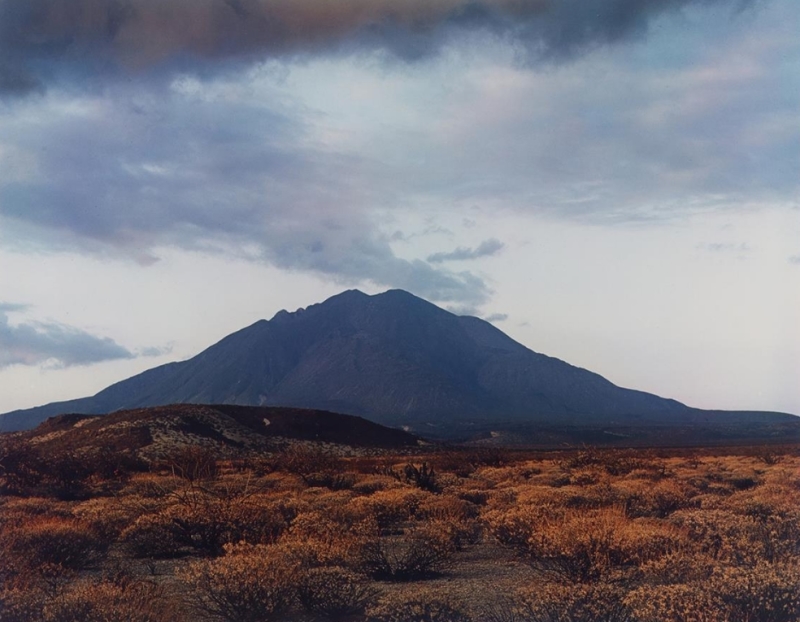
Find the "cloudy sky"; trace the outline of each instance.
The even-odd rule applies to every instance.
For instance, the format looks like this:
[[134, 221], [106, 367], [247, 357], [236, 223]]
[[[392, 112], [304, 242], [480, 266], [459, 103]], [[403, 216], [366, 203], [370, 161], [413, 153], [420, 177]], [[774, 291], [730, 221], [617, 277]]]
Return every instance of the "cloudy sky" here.
[[800, 411], [800, 22], [800, 3], [790, 0], [77, 0], [0, 0], [0, 412], [82, 396], [157, 364], [188, 358], [232, 331], [284, 309], [304, 307], [352, 286], [371, 293], [403, 287], [452, 311], [482, 316], [530, 348], [601, 373], [617, 384], [658, 393], [700, 407]]

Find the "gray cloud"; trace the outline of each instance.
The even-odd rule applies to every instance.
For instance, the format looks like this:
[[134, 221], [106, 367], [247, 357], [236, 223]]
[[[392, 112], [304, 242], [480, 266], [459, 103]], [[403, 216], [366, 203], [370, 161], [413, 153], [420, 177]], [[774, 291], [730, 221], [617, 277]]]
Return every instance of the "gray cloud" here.
[[0, 303], [0, 369], [14, 365], [37, 365], [54, 361], [56, 366], [65, 367], [87, 365], [98, 362], [119, 359], [129, 359], [135, 357], [132, 353], [109, 338], [101, 338], [75, 328], [56, 323], [34, 322], [13, 324], [9, 323], [8, 313], [23, 311], [28, 307], [24, 305]]
[[393, 193], [371, 181], [383, 175], [372, 162], [310, 145], [305, 126], [277, 104], [267, 105], [259, 98], [235, 96], [236, 82], [206, 87], [200, 95], [174, 91], [111, 91], [93, 103], [87, 115], [64, 113], [46, 98], [36, 102], [16, 103], [38, 119], [34, 130], [11, 119], [0, 119], [0, 134], [16, 154], [34, 154], [35, 164], [0, 179], [0, 216], [5, 244], [11, 245], [34, 239], [41, 247], [127, 257], [147, 266], [157, 260], [157, 248], [167, 246], [209, 252], [225, 252], [291, 270], [313, 272], [346, 284], [368, 282], [406, 289], [432, 300], [483, 303], [490, 293], [484, 282], [470, 273], [435, 269], [424, 262], [398, 258], [369, 215], [369, 208], [393, 199]]
[[169, 354], [173, 351], [173, 346], [171, 345], [160, 347], [147, 347], [139, 349], [136, 354], [143, 357], [156, 357], [163, 356]]
[[468, 31], [484, 31], [519, 43], [529, 60], [568, 58], [588, 49], [645, 33], [652, 18], [691, 5], [724, 4], [740, 7], [744, 0], [605, 0], [599, 3], [582, 0], [385, 0], [293, 0], [287, 3], [262, 0], [78, 0], [65, 5], [63, 0], [0, 0], [0, 86], [8, 93], [25, 94], [54, 79], [81, 80], [117, 74], [133, 74], [148, 69], [168, 72], [211, 62], [224, 64], [232, 59], [252, 60], [283, 55], [368, 49], [387, 51], [397, 57], [411, 60], [435, 53], [454, 38]]
[[716, 253], [748, 253], [752, 250], [747, 243], [700, 243], [697, 248], [701, 250], [704, 250]]
[[508, 320], [508, 314], [502, 313], [494, 313], [483, 318], [485, 321], [494, 323], [495, 322], [502, 322]]
[[[487, 250], [463, 248], [430, 256], [434, 266], [396, 256], [390, 245], [416, 235], [388, 236], [380, 230], [380, 214], [399, 206], [450, 205], [465, 212], [477, 204], [585, 220], [616, 223], [651, 219], [692, 209], [723, 209], [797, 196], [796, 91], [783, 47], [756, 46], [757, 57], [732, 64], [742, 75], [705, 67], [700, 71], [654, 71], [649, 59], [638, 64], [620, 52], [617, 58], [529, 74], [514, 67], [500, 107], [493, 84], [468, 83], [459, 98], [425, 110], [409, 133], [386, 117], [351, 144], [321, 141], [311, 125], [339, 132], [335, 109], [311, 110], [273, 85], [280, 80], [255, 79], [231, 61], [322, 50], [380, 48], [411, 57], [400, 49], [407, 40], [438, 45], [453, 33], [478, 28], [504, 34], [539, 58], [561, 58], [647, 30], [649, 18], [690, 4], [689, 0], [606, 1], [544, 0], [427, 3], [422, 0], [260, 3], [133, 0], [112, 5], [106, 0], [75, 0], [68, 12], [56, 0], [0, 0], [0, 77], [23, 93], [58, 80], [104, 80], [103, 88], [87, 93], [53, 88], [42, 97], [4, 102], [0, 123], [0, 237], [3, 243], [127, 257], [145, 266], [158, 260], [158, 248], [169, 247], [234, 254], [288, 269], [315, 273], [345, 284], [368, 282], [407, 289], [430, 299], [478, 308], [491, 293], [479, 276], [442, 268], [443, 261], [474, 258]], [[263, 32], [239, 21], [241, 13], [273, 19]], [[117, 82], [107, 76], [139, 73], [147, 81]], [[204, 68], [217, 63], [230, 72], [209, 77]], [[463, 67], [447, 65], [448, 74], [457, 74]], [[342, 88], [341, 104], [351, 102]], [[272, 26], [281, 32], [269, 40]]]
[[431, 263], [442, 263], [446, 261], [456, 261], [471, 260], [494, 255], [504, 248], [504, 244], [496, 239], [492, 238], [484, 241], [475, 248], [463, 247], [459, 247], [450, 252], [441, 252], [435, 253], [427, 257], [427, 261]]
[[800, 254], [796, 255], [793, 255], [788, 258], [789, 263], [795, 264], [796, 265], [800, 265]]

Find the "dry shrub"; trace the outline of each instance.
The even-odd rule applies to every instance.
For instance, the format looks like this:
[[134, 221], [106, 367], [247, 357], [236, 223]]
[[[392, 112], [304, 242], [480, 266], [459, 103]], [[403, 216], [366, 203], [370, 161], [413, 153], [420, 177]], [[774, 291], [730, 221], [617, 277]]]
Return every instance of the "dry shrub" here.
[[162, 622], [166, 620], [175, 619], [178, 614], [174, 605], [169, 603], [165, 597], [162, 590], [153, 583], [136, 581], [113, 581], [106, 580], [98, 582], [82, 581], [72, 585], [62, 593], [47, 602], [43, 608], [41, 620], [45, 622], [107, 622], [114, 621], [137, 622]]
[[675, 584], [671, 585], [644, 586], [630, 592], [624, 600], [636, 622], [726, 622], [731, 619], [726, 616], [721, 603], [706, 587], [696, 584]]
[[604, 471], [610, 475], [615, 476], [626, 475], [636, 470], [651, 472], [653, 479], [667, 476], [666, 465], [663, 461], [651, 456], [638, 452], [619, 450], [603, 450], [591, 447], [587, 447], [575, 454], [559, 462], [559, 466], [566, 472], [591, 467]]
[[396, 581], [413, 581], [435, 576], [447, 566], [456, 548], [449, 534], [432, 526], [412, 528], [400, 537], [372, 538], [360, 544], [356, 558], [357, 569], [377, 580]]
[[355, 483], [356, 479], [355, 475], [350, 473], [330, 472], [316, 472], [304, 476], [303, 478], [307, 486], [312, 487], [323, 487], [335, 491], [348, 490], [352, 489]]
[[291, 548], [293, 554], [306, 566], [337, 565], [349, 565], [358, 553], [360, 547], [365, 541], [379, 537], [379, 531], [374, 522], [367, 520], [356, 522], [348, 520], [339, 520], [334, 516], [320, 512], [308, 512], [297, 517], [287, 534], [282, 538], [281, 543]]
[[343, 490], [335, 491], [325, 488], [309, 488], [304, 490], [300, 498], [306, 506], [309, 511], [333, 512], [338, 515], [343, 513], [349, 505], [355, 495], [350, 490]]
[[180, 536], [175, 525], [169, 517], [163, 514], [149, 514], [140, 517], [131, 525], [121, 532], [119, 539], [128, 554], [136, 558], [147, 558], [160, 559], [177, 557], [183, 552], [185, 543]]
[[195, 561], [183, 572], [182, 577], [189, 585], [194, 597], [192, 605], [203, 613], [228, 622], [268, 622], [280, 619], [292, 606], [295, 601], [299, 575], [297, 563], [286, 556], [286, 551], [278, 546], [255, 545], [226, 546], [226, 556], [214, 559]]
[[40, 518], [4, 531], [0, 535], [0, 554], [5, 558], [13, 559], [22, 566], [32, 568], [52, 564], [68, 569], [80, 570], [91, 567], [101, 559], [107, 548], [107, 543], [83, 523], [77, 520], [54, 517], [50, 518]]
[[426, 461], [418, 466], [412, 463], [407, 463], [403, 469], [403, 473], [406, 482], [422, 490], [433, 493], [438, 493], [442, 489], [433, 465], [429, 465]]
[[474, 505], [452, 496], [438, 496], [423, 501], [417, 509], [415, 517], [418, 521], [428, 522], [433, 530], [439, 531], [447, 536], [457, 550], [462, 550], [466, 545], [475, 543], [479, 540], [481, 533], [481, 525], [476, 519], [479, 511]]
[[632, 521], [626, 517], [623, 510], [614, 508], [589, 511], [580, 511], [546, 508], [526, 508], [527, 512], [520, 512], [507, 517], [497, 514], [487, 517], [489, 528], [501, 543], [512, 546], [530, 563], [539, 569], [566, 579], [581, 582], [595, 581], [616, 571], [638, 566], [678, 549], [684, 544], [685, 539], [682, 533], [671, 525], [656, 521]]
[[325, 473], [334, 474], [346, 472], [346, 465], [342, 459], [330, 453], [318, 448], [297, 444], [288, 447], [284, 450], [275, 454], [271, 461], [271, 470], [295, 474], [305, 478]]
[[361, 616], [376, 595], [377, 591], [359, 575], [345, 568], [336, 566], [312, 568], [303, 572], [297, 587], [297, 593], [300, 604], [310, 613], [329, 619], [339, 619], [351, 616]]
[[626, 589], [618, 584], [602, 582], [587, 584], [546, 583], [534, 589], [520, 591], [519, 608], [528, 622], [627, 622], [633, 620], [624, 601]]
[[7, 497], [2, 505], [3, 525], [7, 527], [13, 524], [18, 524], [30, 521], [32, 517], [40, 517], [44, 516], [70, 518], [72, 514], [67, 504], [43, 497], [29, 497], [19, 498]]
[[683, 511], [672, 514], [671, 520], [686, 529], [696, 548], [721, 562], [740, 564], [753, 564], [763, 559], [770, 562], [794, 559], [800, 549], [800, 518], [797, 514], [758, 516], [736, 513], [724, 509]]
[[143, 504], [149, 501], [154, 503], [163, 499], [173, 494], [186, 486], [186, 482], [180, 478], [171, 474], [146, 473], [134, 474], [120, 492], [119, 496], [139, 499]]
[[33, 589], [27, 587], [11, 587], [0, 590], [0, 619], [4, 622], [29, 622], [42, 619], [42, 611], [48, 595], [40, 589]]
[[640, 577], [646, 582], [654, 585], [661, 584], [680, 584], [706, 581], [712, 576], [715, 566], [715, 560], [701, 553], [693, 551], [688, 547], [670, 552], [663, 556], [644, 563], [640, 568]]
[[477, 508], [472, 504], [466, 501], [450, 495], [443, 495], [429, 497], [422, 499], [415, 512], [415, 516], [417, 520], [423, 520], [438, 521], [445, 520], [466, 521], [474, 519], [478, 516]]
[[521, 605], [521, 599], [517, 598], [501, 597], [501, 598], [492, 600], [482, 605], [478, 619], [482, 622], [530, 622], [530, 618], [524, 606]]
[[224, 545], [243, 541], [253, 544], [267, 544], [275, 542], [287, 527], [286, 509], [282, 504], [266, 502], [261, 498], [233, 491], [217, 492], [192, 487], [171, 496], [169, 505], [157, 512], [139, 517], [135, 522], [121, 532], [120, 537], [130, 554], [136, 557], [161, 558], [173, 557], [189, 549], [206, 555], [222, 555]]
[[527, 544], [536, 529], [555, 512], [555, 507], [545, 504], [537, 505], [521, 505], [514, 507], [509, 507], [503, 502], [485, 512], [482, 517], [488, 531], [497, 541], [518, 551], [524, 552], [527, 548]]
[[620, 492], [607, 482], [598, 480], [590, 485], [581, 486], [577, 484], [561, 488], [554, 492], [550, 493], [553, 498], [560, 498], [560, 503], [569, 508], [588, 509], [595, 509], [613, 506], [619, 504], [621, 500]]
[[219, 475], [219, 470], [217, 462], [217, 453], [212, 448], [200, 446], [188, 445], [177, 449], [165, 458], [161, 467], [165, 468], [176, 476], [191, 482], [216, 479]]
[[709, 591], [717, 595], [729, 612], [730, 619], [736, 621], [773, 622], [796, 622], [800, 617], [800, 567], [795, 563], [791, 565], [775, 565], [761, 562], [753, 566], [718, 568], [715, 573], [708, 587]]
[[479, 542], [481, 538], [482, 532], [481, 524], [475, 520], [468, 520], [464, 521], [451, 519], [443, 519], [429, 522], [427, 529], [433, 533], [441, 534], [442, 538], [448, 541], [456, 551], [462, 551], [469, 545], [473, 545]]
[[353, 512], [362, 518], [374, 520], [380, 528], [385, 531], [392, 530], [413, 517], [417, 509], [426, 497], [431, 494], [419, 490], [404, 488], [380, 491], [368, 497], [362, 497], [354, 499], [351, 505]]
[[489, 497], [489, 491], [474, 489], [469, 490], [465, 490], [457, 492], [457, 497], [477, 506], [484, 506], [487, 504]]
[[396, 479], [388, 476], [380, 475], [369, 475], [355, 482], [352, 488], [353, 492], [359, 495], [368, 496], [376, 492], [392, 488], [396, 488], [402, 486]]
[[143, 506], [128, 499], [110, 499], [100, 497], [83, 502], [73, 508], [73, 515], [87, 525], [103, 539], [110, 542], [118, 539], [123, 531], [134, 522], [146, 510]]
[[625, 501], [626, 514], [632, 518], [641, 517], [664, 518], [677, 511], [695, 505], [685, 488], [673, 481], [666, 481], [642, 486], [630, 492]]
[[44, 460], [36, 447], [23, 440], [8, 436], [1, 436], [0, 441], [0, 483], [0, 492], [8, 494], [26, 495], [31, 494], [34, 489], [40, 485], [44, 476], [45, 468]]
[[375, 622], [470, 622], [470, 618], [453, 600], [439, 595], [430, 590], [421, 592], [417, 591], [414, 596], [393, 594], [384, 596], [377, 604], [368, 610], [369, 619]]

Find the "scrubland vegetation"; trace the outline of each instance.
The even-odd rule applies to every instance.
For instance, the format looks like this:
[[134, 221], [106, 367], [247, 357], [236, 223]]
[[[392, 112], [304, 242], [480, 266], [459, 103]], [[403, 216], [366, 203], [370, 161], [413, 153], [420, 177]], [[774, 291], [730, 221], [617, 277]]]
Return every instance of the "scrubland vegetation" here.
[[298, 446], [268, 457], [217, 461], [209, 449], [187, 448], [150, 465], [128, 455], [42, 457], [34, 448], [7, 438], [0, 449], [0, 618], [3, 622], [188, 621], [268, 622], [286, 620], [404, 622], [795, 622], [800, 620], [800, 453], [797, 448], [669, 452], [594, 450], [541, 454], [495, 450], [449, 450], [420, 455], [342, 458]]

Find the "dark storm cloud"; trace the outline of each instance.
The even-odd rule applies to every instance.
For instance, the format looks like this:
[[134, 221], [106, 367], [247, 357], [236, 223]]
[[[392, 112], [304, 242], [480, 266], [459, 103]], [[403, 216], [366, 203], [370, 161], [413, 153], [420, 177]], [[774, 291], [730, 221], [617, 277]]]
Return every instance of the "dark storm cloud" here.
[[55, 365], [59, 367], [81, 366], [103, 361], [135, 358], [132, 353], [109, 338], [101, 338], [75, 328], [56, 323], [35, 322], [10, 324], [8, 314], [25, 310], [27, 306], [21, 305], [0, 303], [0, 369], [14, 365], [36, 365], [55, 361]]
[[492, 238], [484, 241], [475, 248], [463, 247], [459, 247], [450, 252], [441, 252], [435, 253], [427, 257], [427, 261], [431, 263], [442, 263], [446, 261], [452, 261], [471, 260], [494, 255], [504, 248], [504, 244], [498, 240]]
[[0, 89], [12, 94], [22, 94], [38, 89], [42, 83], [60, 77], [74, 79], [140, 71], [147, 68], [185, 68], [201, 61], [236, 59], [260, 59], [282, 55], [369, 49], [386, 51], [395, 56], [409, 60], [433, 54], [454, 37], [467, 31], [487, 31], [520, 44], [528, 60], [566, 58], [582, 51], [644, 33], [652, 17], [693, 4], [743, 4], [743, 0], [604, 0], [598, 3], [581, 0], [325, 0], [77, 0], [0, 0]]

